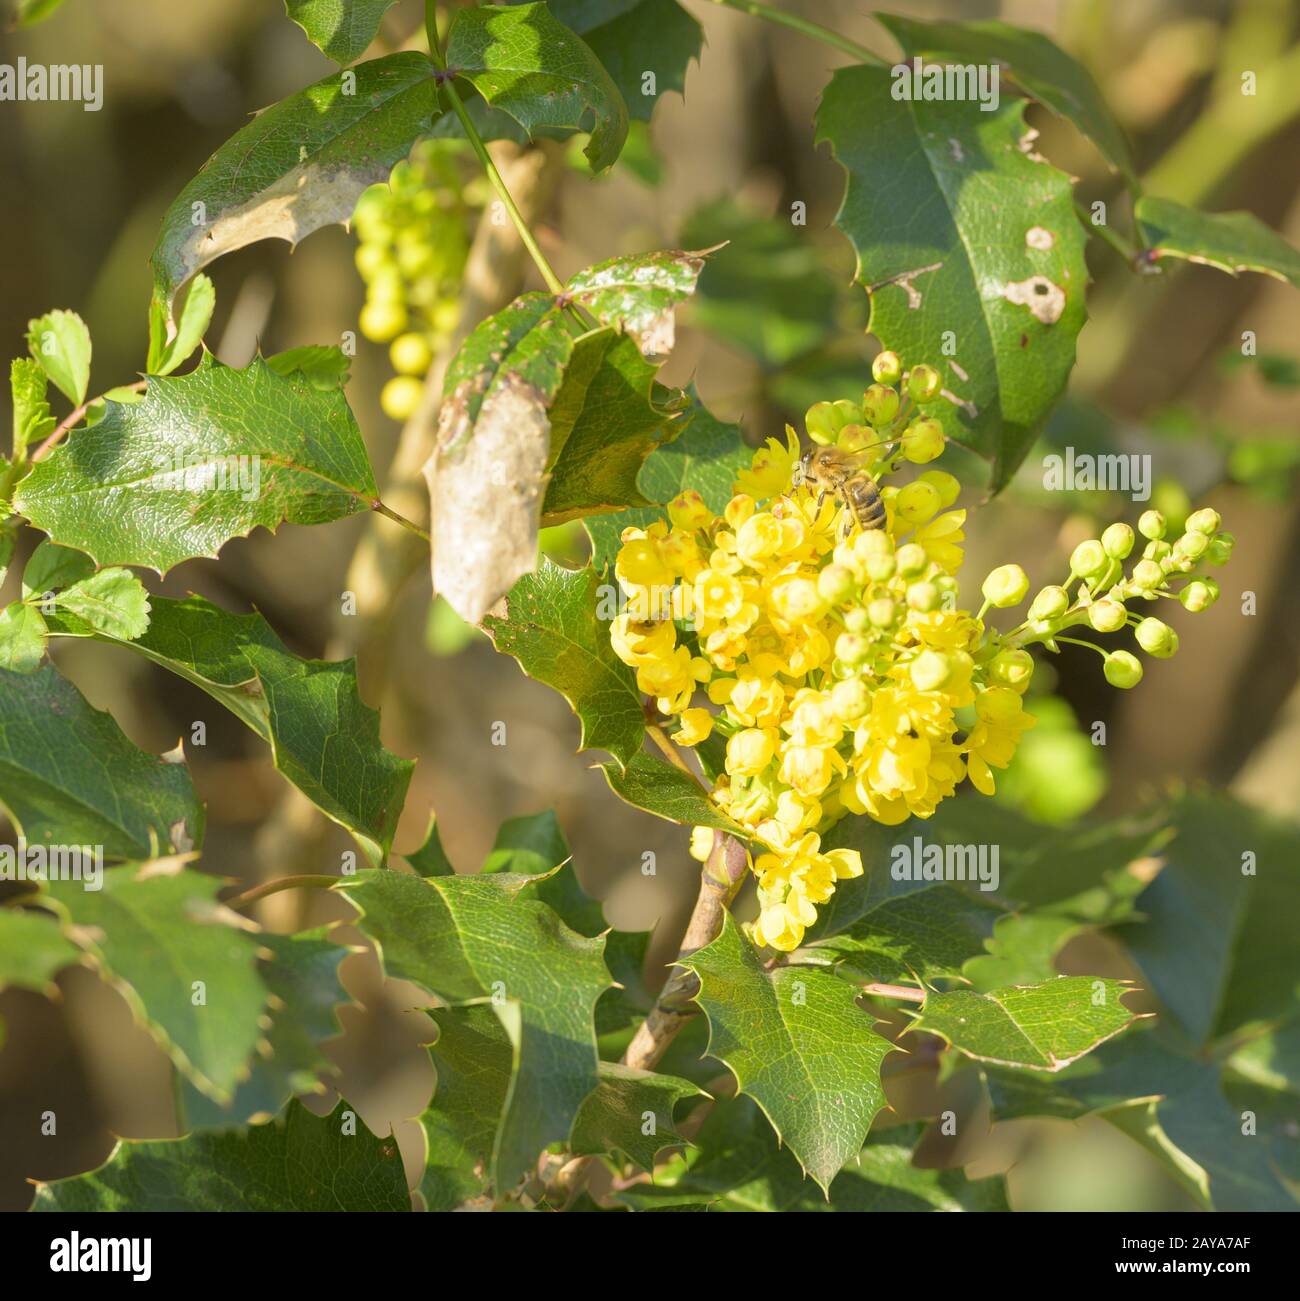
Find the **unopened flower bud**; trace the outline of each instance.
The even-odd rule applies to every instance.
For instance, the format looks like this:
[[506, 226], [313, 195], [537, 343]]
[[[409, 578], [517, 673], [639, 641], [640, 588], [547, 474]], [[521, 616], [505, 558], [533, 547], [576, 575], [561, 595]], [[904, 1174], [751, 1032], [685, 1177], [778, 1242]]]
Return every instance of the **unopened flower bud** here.
[[1034, 664], [1032, 656], [1026, 651], [1017, 648], [1000, 651], [989, 663], [987, 672], [991, 683], [1008, 687], [1022, 694], [1027, 689], [1033, 674]]
[[930, 484], [917, 480], [900, 489], [895, 500], [895, 510], [897, 517], [909, 524], [918, 525], [929, 521], [940, 509], [940, 499], [937, 490]]
[[910, 584], [906, 592], [906, 602], [910, 609], [925, 613], [931, 612], [938, 608], [941, 600], [941, 596], [937, 587], [931, 582], [922, 581]]
[[930, 483], [939, 492], [942, 509], [946, 509], [954, 504], [960, 494], [961, 486], [956, 477], [945, 471], [937, 469], [930, 469], [918, 476], [918, 480]]
[[1165, 575], [1159, 564], [1149, 559], [1140, 560], [1133, 570], [1130, 581], [1130, 586], [1140, 591], [1147, 592], [1159, 587], [1163, 583]]
[[1196, 580], [1187, 584], [1179, 593], [1179, 599], [1185, 608], [1195, 614], [1208, 608], [1213, 602], [1210, 589], [1207, 583], [1202, 580]]
[[1188, 531], [1174, 542], [1173, 551], [1176, 556], [1194, 561], [1202, 556], [1207, 550], [1210, 544], [1210, 539], [1205, 533], [1194, 531]]
[[1163, 514], [1157, 510], [1147, 510], [1140, 516], [1138, 523], [1138, 531], [1145, 537], [1149, 539], [1159, 539], [1164, 537], [1167, 527], [1167, 523]]
[[1221, 516], [1218, 512], [1210, 508], [1202, 508], [1192, 513], [1186, 521], [1185, 527], [1187, 531], [1200, 533], [1209, 536], [1217, 532], [1221, 526]]
[[1168, 542], [1160, 539], [1149, 541], [1143, 550], [1143, 558], [1159, 562], [1165, 561], [1172, 553], [1172, 545]]
[[912, 368], [908, 378], [908, 393], [914, 402], [925, 403], [933, 400], [939, 396], [942, 382], [939, 374], [932, 366], [921, 364]]
[[818, 576], [817, 583], [819, 593], [830, 605], [838, 604], [850, 597], [855, 585], [854, 573], [845, 566], [832, 563], [822, 570]]
[[851, 723], [861, 718], [867, 711], [870, 705], [870, 692], [860, 678], [851, 678], [836, 683], [831, 692], [830, 700], [832, 713], [840, 722]]
[[895, 556], [897, 571], [905, 577], [920, 573], [927, 567], [928, 558], [923, 547], [915, 543], [908, 543], [898, 549]]
[[1127, 611], [1124, 605], [1117, 601], [1108, 598], [1104, 598], [1090, 605], [1087, 610], [1088, 623], [1097, 631], [1107, 633], [1117, 631], [1124, 626], [1127, 619]]
[[897, 354], [891, 351], [882, 351], [874, 360], [872, 364], [872, 373], [874, 380], [883, 385], [896, 385], [901, 377], [902, 373], [902, 363]]
[[1156, 658], [1168, 658], [1174, 654], [1177, 648], [1177, 638], [1174, 630], [1162, 621], [1153, 617], [1143, 618], [1135, 630], [1135, 639], [1141, 648]]
[[869, 625], [869, 620], [867, 611], [861, 607], [854, 607], [847, 611], [844, 616], [845, 626], [848, 631], [858, 633], [864, 632]]
[[1029, 584], [1027, 576], [1022, 568], [1015, 564], [1007, 564], [994, 569], [986, 578], [982, 586], [982, 595], [994, 608], [1007, 608], [1019, 604], [1027, 594]]
[[1101, 575], [1109, 566], [1110, 560], [1100, 540], [1089, 539], [1075, 546], [1070, 559], [1070, 569], [1072, 574], [1086, 578], [1091, 578]]
[[843, 423], [838, 420], [834, 407], [831, 402], [823, 401], [814, 404], [805, 414], [805, 426], [809, 436], [814, 442], [824, 445], [833, 443]]
[[866, 608], [866, 614], [870, 624], [874, 627], [883, 629], [892, 626], [896, 621], [898, 612], [895, 602], [887, 598], [878, 598], [870, 602]]
[[874, 582], [885, 582], [893, 576], [896, 566], [896, 557], [890, 553], [879, 553], [869, 556], [866, 560], [864, 566], [867, 577]]
[[838, 635], [835, 644], [835, 657], [848, 665], [858, 665], [869, 655], [871, 648], [870, 642], [864, 637], [854, 633], [845, 633]]
[[1106, 657], [1104, 668], [1105, 679], [1112, 685], [1124, 689], [1133, 688], [1141, 680], [1143, 673], [1141, 662], [1133, 655], [1127, 651], [1120, 650], [1109, 653]]
[[912, 421], [903, 433], [901, 445], [904, 458], [914, 464], [925, 464], [937, 458], [944, 451], [944, 437], [941, 426], [937, 420], [927, 417]]
[[670, 521], [676, 528], [691, 531], [707, 526], [714, 518], [713, 512], [708, 508], [699, 492], [692, 489], [681, 492], [667, 504], [667, 511]]
[[883, 384], [878, 383], [872, 385], [863, 393], [862, 410], [867, 423], [878, 428], [888, 424], [897, 414], [900, 402], [899, 396], [896, 390]]
[[1036, 595], [1029, 609], [1028, 618], [1035, 621], [1050, 621], [1062, 617], [1070, 607], [1070, 598], [1064, 588], [1058, 585], [1043, 587]]
[[1235, 544], [1235, 538], [1231, 533], [1219, 533], [1212, 539], [1204, 556], [1211, 565], [1220, 566], [1226, 563], [1230, 557]]
[[1124, 560], [1131, 552], [1135, 542], [1134, 530], [1126, 523], [1118, 522], [1106, 527], [1101, 536], [1101, 541], [1106, 554], [1115, 559]]
[[915, 657], [909, 666], [909, 674], [914, 685], [920, 691], [931, 691], [939, 689], [950, 678], [951, 666], [947, 657], [941, 653], [931, 650], [925, 650]]

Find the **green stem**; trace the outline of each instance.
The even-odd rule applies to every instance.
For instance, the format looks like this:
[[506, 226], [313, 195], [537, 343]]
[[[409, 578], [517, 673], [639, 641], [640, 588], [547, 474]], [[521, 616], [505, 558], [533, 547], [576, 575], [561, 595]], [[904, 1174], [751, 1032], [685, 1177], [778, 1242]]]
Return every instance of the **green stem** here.
[[1126, 262], [1131, 269], [1136, 266], [1140, 251], [1105, 223], [1094, 223], [1091, 214], [1086, 205], [1076, 199], [1074, 205], [1077, 215], [1089, 233], [1099, 235], [1105, 242], [1109, 243]]
[[789, 28], [831, 47], [851, 55], [867, 64], [885, 67], [885, 60], [866, 47], [822, 25], [794, 14], [788, 13], [756, 0], [712, 0], [723, 7], [734, 9], [775, 24]]
[[401, 515], [376, 498], [369, 503], [371, 509], [387, 518], [420, 538], [427, 543], [431, 543], [431, 537], [429, 533], [407, 518]]
[[223, 901], [224, 906], [236, 911], [273, 894], [292, 889], [307, 888], [329, 889], [337, 885], [342, 878], [334, 876], [303, 874], [278, 878], [248, 890], [228, 900]]
[[[481, 137], [468, 114], [452, 80], [448, 79], [441, 82], [441, 89], [448, 99], [493, 188], [504, 206], [522, 242], [551, 292], [558, 296], [563, 294], [564, 286], [542, 251], [527, 223], [519, 211]], [[430, 58], [437, 68], [446, 72], [446, 63], [437, 34], [436, 23], [436, 5], [433, 0], [426, 0], [426, 30], [430, 46]]]

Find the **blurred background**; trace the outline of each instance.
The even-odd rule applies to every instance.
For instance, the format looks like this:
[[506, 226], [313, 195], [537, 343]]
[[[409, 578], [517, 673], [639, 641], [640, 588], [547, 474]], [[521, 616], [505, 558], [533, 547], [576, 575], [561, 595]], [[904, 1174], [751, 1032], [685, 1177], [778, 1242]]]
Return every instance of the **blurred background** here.
[[[1128, 809], [1169, 783], [1209, 781], [1283, 814], [1300, 807], [1300, 608], [1291, 567], [1300, 560], [1294, 483], [1300, 460], [1300, 297], [1274, 280], [1176, 264], [1140, 278], [1104, 242], [1092, 241], [1090, 312], [1070, 393], [1044, 434], [1044, 444], [1152, 454], [1156, 505], [1177, 523], [1193, 503], [1214, 505], [1239, 539], [1220, 604], [1193, 619], [1173, 617], [1183, 648], [1130, 695], [1107, 688], [1089, 652], [1068, 646], [1035, 679], [1039, 720], [998, 795], [1045, 823]], [[860, 395], [874, 348], [848, 245], [831, 226], [841, 188], [839, 169], [812, 142], [811, 117], [837, 53], [703, 0], [685, 0], [707, 41], [681, 96], [668, 93], [610, 176], [593, 181], [575, 148], [500, 152], [539, 210], [539, 238], [561, 277], [616, 253], [731, 242], [710, 261], [662, 381], [697, 385], [706, 404], [758, 442], [818, 400]], [[475, 871], [504, 817], [556, 808], [580, 877], [618, 928], [661, 926], [649, 967], [655, 985], [689, 912], [698, 876], [682, 831], [621, 805], [577, 748], [578, 726], [565, 704], [432, 600], [425, 558], [393, 557], [404, 541], [365, 515], [323, 529], [288, 528], [229, 543], [218, 561], [189, 561], [155, 588], [172, 596], [195, 590], [232, 609], [259, 608], [294, 651], [313, 656], [359, 653], [363, 695], [382, 712], [386, 746], [419, 760], [396, 848], [415, 849], [432, 808], [452, 862]], [[27, 320], [55, 306], [80, 312], [95, 339], [91, 392], [135, 380], [146, 356], [149, 255], [165, 208], [206, 158], [255, 112], [335, 70], [270, 0], [70, 0], [47, 24], [0, 38], [0, 62], [102, 63], [104, 109], [88, 114], [75, 104], [0, 104], [0, 335], [9, 356], [22, 355]], [[1046, 32], [1088, 66], [1130, 135], [1149, 191], [1215, 210], [1243, 207], [1300, 244], [1300, 5], [1293, 0], [1030, 0], [911, 4], [890, 6], [914, 17], [997, 17]], [[31, 1199], [26, 1180], [73, 1174], [103, 1161], [116, 1134], [139, 1138], [176, 1134], [170, 1066], [116, 992], [85, 968], [62, 973], [57, 1004], [18, 990], [0, 996], [0, 1208], [20, 1209]], [[163, 752], [203, 718], [208, 744], [185, 750], [208, 815], [205, 869], [250, 883], [299, 871], [335, 871], [348, 841], [275, 773], [263, 744], [198, 690], [122, 651], [67, 642], [53, 648], [60, 667], [143, 748]], [[256, 351], [341, 342], [368, 301], [356, 231], [333, 227], [301, 244], [260, 243], [213, 264], [218, 309], [206, 342], [224, 363], [243, 366]], [[952, 1158], [1010, 1172], [1010, 1201], [1019, 1209], [1187, 1207], [1185, 1195], [1137, 1145], [1103, 1122], [1001, 1124]], [[341, 1008], [337, 1086], [377, 1133], [395, 1126], [412, 1174], [421, 1152], [413, 1123], [433, 1085], [417, 991], [382, 981], [372, 955], [358, 951], [342, 967], [354, 1004]], [[968, 521], [967, 596], [991, 565], [1018, 559], [1035, 585], [1058, 580], [1072, 545], [1119, 515], [1115, 496], [1042, 491], [1042, 447], [1032, 453], [1015, 485]], [[408, 305], [444, 351], [457, 326], [458, 273], [487, 197], [468, 156], [450, 144], [429, 161], [445, 199], [438, 218], [452, 256], [433, 292]], [[388, 344], [360, 335], [347, 391], [381, 482], [390, 463], [412, 501], [412, 447], [398, 447], [411, 395], [395, 390]], [[1042, 153], [1077, 178], [1080, 199], [1111, 204], [1111, 223], [1126, 228], [1127, 202], [1099, 156], [1064, 123], [1031, 106]], [[892, 58], [896, 48], [857, 2], [779, 0]], [[257, 918], [277, 931], [346, 919], [346, 906], [310, 893], [268, 899]], [[422, 5], [399, 0], [371, 54], [421, 44]], [[1125, 974], [1122, 957], [1093, 938], [1065, 950], [1062, 969]], [[1255, 104], [1239, 95], [1239, 71], [1287, 68]], [[577, 526], [548, 533], [551, 554], [580, 561], [586, 544]], [[889, 1082], [897, 1106], [918, 1089], [916, 1062]], [[57, 1139], [40, 1139], [36, 1116], [51, 1108], [61, 1117]], [[1242, 357], [1242, 331], [1254, 331], [1259, 355]], [[1257, 594], [1257, 614], [1241, 617], [1242, 592]], [[790, 225], [793, 202], [806, 203], [807, 225]], [[644, 851], [656, 853], [656, 875], [641, 874]], [[506, 723], [506, 746], [491, 743], [495, 722]]]

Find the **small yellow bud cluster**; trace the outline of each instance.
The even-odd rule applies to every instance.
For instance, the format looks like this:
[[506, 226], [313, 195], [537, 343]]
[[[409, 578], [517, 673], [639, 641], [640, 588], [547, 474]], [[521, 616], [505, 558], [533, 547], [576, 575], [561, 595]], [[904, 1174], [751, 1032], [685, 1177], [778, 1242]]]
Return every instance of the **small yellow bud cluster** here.
[[[822, 836], [848, 812], [891, 825], [930, 814], [965, 778], [986, 795], [994, 790], [993, 769], [1006, 768], [1032, 719], [1021, 706], [1034, 664], [1028, 653], [987, 641], [981, 617], [957, 608], [955, 575], [962, 562], [964, 510], [952, 509], [960, 490], [953, 475], [931, 468], [903, 487], [876, 485], [904, 460], [925, 464], [944, 447], [937, 423], [923, 416], [908, 423], [911, 404], [938, 396], [938, 375], [918, 366], [905, 379], [906, 401], [893, 386], [904, 378], [897, 357], [883, 353], [862, 403], [819, 403], [806, 414], [813, 443], [862, 451], [885, 508], [884, 527], [862, 531], [841, 500], [795, 474], [801, 451], [795, 431], [758, 449], [720, 516], [689, 490], [668, 503], [667, 520], [624, 531], [614, 571], [629, 603], [612, 625], [611, 644], [662, 713], [679, 720], [673, 741], [686, 747], [725, 737], [711, 798], [751, 835], [761, 911], [751, 935], [757, 944], [794, 950], [839, 881], [862, 873], [857, 851], [822, 849]], [[1018, 566], [1006, 566], [989, 576], [984, 591], [992, 605], [1023, 599], [1028, 583]], [[702, 689], [713, 709], [693, 703]], [[870, 455], [872, 443], [895, 449]], [[710, 837], [695, 837], [704, 854]]]
[[389, 344], [390, 361], [396, 374], [385, 386], [380, 398], [384, 412], [395, 420], [405, 420], [416, 410], [422, 393], [422, 379], [436, 353], [448, 345], [459, 318], [458, 289], [468, 251], [468, 236], [474, 196], [462, 187], [456, 160], [456, 142], [430, 140], [419, 143], [410, 159], [397, 163], [388, 182], [371, 186], [360, 196], [352, 218], [359, 238], [355, 261], [368, 290], [359, 321], [362, 333], [374, 342]]

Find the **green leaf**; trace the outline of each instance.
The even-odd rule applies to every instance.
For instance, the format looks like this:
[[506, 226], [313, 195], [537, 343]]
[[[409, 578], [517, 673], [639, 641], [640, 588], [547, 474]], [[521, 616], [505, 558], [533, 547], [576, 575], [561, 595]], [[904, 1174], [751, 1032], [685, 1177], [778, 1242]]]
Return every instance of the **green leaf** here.
[[103, 872], [102, 890], [86, 889], [81, 881], [50, 881], [44, 884], [46, 896], [73, 930], [69, 933], [83, 946], [176, 1063], [197, 1086], [221, 1103], [229, 1099], [237, 1083], [247, 1075], [247, 1062], [262, 1034], [260, 1023], [268, 992], [257, 971], [257, 940], [243, 920], [215, 900], [227, 883], [221, 878], [185, 869], [182, 856], [111, 868]]
[[66, 966], [77, 963], [82, 959], [82, 952], [67, 939], [54, 919], [40, 911], [0, 908], [0, 990], [16, 987], [47, 995], [51, 992], [55, 975]]
[[331, 1115], [321, 1119], [294, 1101], [278, 1122], [229, 1133], [201, 1133], [180, 1140], [119, 1143], [104, 1165], [88, 1174], [38, 1185], [33, 1210], [51, 1212], [138, 1211], [408, 1211], [411, 1203], [396, 1139], [372, 1136], [345, 1101], [340, 1101]]
[[278, 374], [287, 377], [300, 373], [315, 387], [322, 389], [341, 389], [347, 384], [352, 359], [337, 346], [309, 345], [288, 350], [265, 358], [267, 365]]
[[578, 340], [550, 414], [550, 474], [543, 503], [542, 524], [548, 526], [596, 513], [611, 512], [648, 504], [638, 487], [638, 475], [648, 456], [675, 437], [684, 424], [681, 403], [663, 405], [656, 401], [655, 367], [644, 359], [633, 341], [607, 328], [589, 333]]
[[895, 1046], [874, 1032], [872, 1016], [857, 1006], [855, 989], [820, 969], [790, 966], [768, 969], [727, 913], [720, 937], [680, 963], [700, 976], [698, 1002], [709, 1020], [709, 1053], [723, 1061], [736, 1077], [740, 1090], [756, 1099], [779, 1137], [824, 1191], [861, 1147], [874, 1116], [887, 1104], [880, 1080], [880, 1065]]
[[156, 295], [170, 307], [181, 284], [219, 256], [265, 238], [282, 238], [294, 244], [321, 226], [349, 221], [360, 193], [371, 184], [387, 180], [392, 167], [426, 131], [436, 108], [437, 94], [429, 60], [415, 51], [388, 55], [331, 76], [263, 111], [219, 148], [166, 211], [152, 260]]
[[360, 57], [374, 40], [385, 14], [397, 0], [285, 0], [288, 17], [303, 30], [309, 40], [339, 65], [350, 64]]
[[29, 674], [39, 666], [44, 656], [48, 632], [46, 623], [40, 612], [34, 607], [15, 601], [0, 611], [0, 670], [20, 674]]
[[[683, 92], [689, 62], [699, 58], [703, 37], [701, 25], [675, 0], [640, 0], [612, 5], [606, 1], [593, 5], [584, 0], [552, 0], [551, 7], [557, 18], [582, 37], [617, 86], [632, 120], [649, 121], [660, 95], [667, 91]], [[653, 89], [645, 74], [654, 74]]]
[[[539, 813], [505, 820], [499, 828], [492, 848], [480, 871], [488, 873], [504, 872], [518, 875], [540, 877], [536, 889], [543, 890], [557, 879], [557, 870], [571, 858], [570, 851], [554, 811], [546, 810]], [[584, 934], [589, 934], [551, 898], [544, 898], [567, 924]], [[604, 929], [603, 925], [597, 925], [594, 934]], [[583, 895], [586, 904], [593, 903]]]
[[1030, 987], [1006, 987], [982, 993], [966, 990], [928, 994], [912, 1030], [934, 1033], [965, 1054], [983, 1061], [1041, 1071], [1058, 1071], [1127, 1028], [1136, 1015], [1121, 1002], [1121, 995], [1134, 987], [1125, 981], [1085, 977], [1061, 977]]
[[99, 571], [65, 589], [57, 597], [58, 605], [98, 631], [128, 642], [142, 635], [149, 626], [150, 603], [147, 591], [137, 577], [126, 569], [111, 568]]
[[151, 335], [148, 374], [161, 376], [169, 374], [189, 358], [200, 344], [210, 323], [215, 306], [215, 286], [206, 275], [198, 275], [191, 282], [180, 317], [172, 337], [167, 339], [167, 304], [156, 298], [151, 305]]
[[617, 658], [609, 642], [609, 623], [600, 617], [601, 592], [593, 569], [567, 570], [543, 558], [536, 572], [522, 577], [506, 598], [504, 613], [489, 615], [482, 625], [498, 650], [514, 656], [526, 674], [562, 693], [582, 723], [580, 749], [606, 749], [624, 769], [641, 750], [645, 737], [642, 701], [632, 670]]
[[437, 449], [425, 468], [431, 495], [433, 587], [468, 623], [477, 624], [514, 583], [536, 565], [545, 470], [550, 458], [550, 424], [547, 413], [561, 384], [575, 342], [553, 298], [541, 293], [528, 293], [479, 325], [465, 341], [449, 368], [439, 418]]
[[42, 442], [57, 426], [46, 399], [48, 383], [45, 371], [37, 361], [29, 358], [16, 358], [11, 362], [10, 381], [13, 412], [12, 423], [13, 453], [15, 457], [21, 456], [30, 445]]
[[878, 21], [897, 38], [907, 57], [999, 64], [1025, 92], [1065, 119], [1092, 140], [1111, 167], [1131, 182], [1135, 179], [1135, 167], [1129, 142], [1109, 109], [1090, 72], [1043, 34], [999, 21], [946, 22], [922, 22], [896, 15], [878, 14]]
[[15, 508], [55, 540], [87, 552], [101, 565], [136, 564], [164, 572], [187, 558], [216, 555], [223, 543], [260, 525], [273, 530], [284, 522], [318, 525], [365, 510], [378, 493], [358, 427], [341, 393], [322, 391], [303, 381], [279, 377], [259, 358], [242, 370], [207, 360], [188, 375], [152, 380], [145, 400], [133, 406], [110, 402], [103, 420], [35, 465], [16, 493]]
[[23, 573], [23, 597], [41, 596], [78, 583], [94, 574], [96, 569], [93, 560], [82, 552], [57, 544], [46, 538], [39, 543], [28, 560]]
[[644, 357], [663, 357], [672, 351], [675, 335], [675, 307], [692, 295], [709, 251], [693, 252], [671, 250], [615, 257], [578, 272], [566, 284], [566, 295], [586, 308], [603, 323], [631, 335]]
[[[836, 71], [816, 115], [818, 141], [829, 141], [849, 180], [836, 222], [857, 250], [857, 278], [871, 294], [871, 333], [911, 364], [925, 361], [939, 369], [947, 398], [930, 407], [949, 435], [993, 462], [993, 488], [1003, 487], [1030, 448], [1040, 426], [1063, 391], [1075, 358], [1075, 339], [1084, 321], [1085, 235], [1074, 214], [1070, 178], [1025, 151], [1024, 102], [1015, 100], [988, 114], [958, 101], [903, 101], [893, 98], [890, 69], [860, 66]], [[949, 331], [955, 338], [955, 354], [943, 346]]]
[[1049, 913], [1035, 913], [1001, 917], [996, 921], [992, 938], [985, 942], [989, 952], [972, 958], [965, 963], [962, 974], [979, 990], [988, 991], [1002, 986], [1039, 984], [1057, 975], [1055, 958], [1067, 942], [1085, 928], [1072, 918]]
[[74, 311], [56, 310], [28, 322], [27, 344], [32, 356], [59, 390], [76, 406], [84, 400], [88, 389], [92, 348], [89, 332], [83, 320]]
[[63, 4], [64, 0], [14, 0], [14, 25], [21, 29], [31, 27], [51, 17]]
[[602, 770], [612, 790], [625, 802], [661, 818], [687, 826], [706, 826], [725, 831], [747, 840], [750, 834], [712, 804], [700, 784], [686, 773], [655, 755], [642, 751], [635, 754], [624, 767], [612, 762], [602, 765]]
[[1176, 837], [1164, 852], [1165, 865], [1136, 903], [1144, 922], [1121, 933], [1130, 953], [1171, 1017], [1197, 1045], [1203, 1045], [1229, 1035], [1252, 1023], [1278, 1019], [1292, 1014], [1300, 991], [1300, 960], [1294, 940], [1294, 918], [1300, 914], [1300, 829], [1220, 796], [1197, 793], [1177, 802], [1171, 817]]
[[[693, 405], [688, 425], [677, 439], [649, 454], [637, 477], [638, 491], [651, 501], [665, 503], [687, 488], [699, 491], [710, 509], [719, 514], [730, 500], [736, 473], [748, 467], [753, 454], [741, 440], [739, 426], [719, 421], [704, 407], [693, 387], [689, 392]], [[616, 556], [622, 531], [628, 527], [644, 527], [665, 517], [662, 507], [632, 509], [584, 520], [584, 525], [592, 540], [594, 567], [598, 570], [609, 568]]]
[[420, 877], [455, 875], [455, 869], [445, 854], [437, 828], [435, 816], [431, 813], [424, 842], [416, 851], [402, 855]]
[[227, 1106], [221, 1107], [183, 1080], [178, 1105], [178, 1124], [183, 1131], [205, 1128], [230, 1128], [276, 1116], [294, 1094], [323, 1093], [322, 1077], [334, 1075], [336, 1067], [321, 1051], [320, 1044], [341, 1034], [335, 1007], [350, 1000], [338, 977], [339, 964], [350, 950], [328, 939], [328, 927], [286, 935], [258, 935], [259, 974], [271, 996], [270, 1025], [252, 1060], [249, 1077], [239, 1083]]
[[483, 6], [457, 11], [447, 40], [446, 63], [471, 82], [487, 102], [512, 116], [531, 136], [552, 128], [578, 128], [595, 119], [586, 153], [594, 170], [602, 170], [616, 161], [627, 133], [628, 112], [618, 89], [589, 47], [550, 14], [544, 2], [506, 6]]
[[567, 1140], [580, 1105], [597, 1083], [593, 1015], [596, 1001], [611, 982], [601, 956], [605, 941], [581, 937], [565, 926], [546, 904], [518, 896], [533, 879], [502, 873], [422, 879], [391, 871], [366, 870], [341, 885], [361, 914], [360, 928], [375, 941], [389, 976], [412, 980], [445, 1002], [459, 1004], [488, 999], [511, 1041], [514, 1057], [513, 1078], [493, 1148], [493, 1182], [498, 1192], [508, 1191], [549, 1143]]
[[583, 1103], [573, 1128], [572, 1151], [576, 1154], [599, 1155], [621, 1152], [642, 1170], [652, 1170], [657, 1153], [664, 1147], [687, 1142], [674, 1126], [673, 1115], [676, 1105], [684, 1099], [709, 1096], [691, 1082], [674, 1077], [631, 1068], [614, 1062], [600, 1062], [598, 1086]]
[[1253, 215], [1245, 211], [1211, 214], [1191, 209], [1168, 199], [1145, 195], [1138, 199], [1134, 213], [1151, 262], [1170, 256], [1211, 266], [1235, 276], [1243, 271], [1259, 272], [1300, 287], [1300, 252]]
[[379, 715], [361, 700], [357, 685], [355, 660], [329, 661], [303, 660], [289, 652], [260, 614], [239, 615], [223, 610], [200, 597], [192, 596], [180, 601], [154, 597], [149, 629], [134, 641], [122, 642], [67, 618], [56, 618], [59, 635], [87, 636], [127, 647], [200, 687], [270, 744], [275, 767], [329, 817], [354, 835], [372, 862], [379, 863], [389, 852], [414, 764], [385, 750], [380, 739]]
[[185, 765], [167, 762], [136, 747], [122, 732], [109, 714], [92, 709], [77, 690], [49, 664], [27, 675], [0, 672], [0, 800], [30, 845], [101, 846], [106, 857], [144, 857], [163, 849], [187, 849], [201, 838], [204, 819]]

